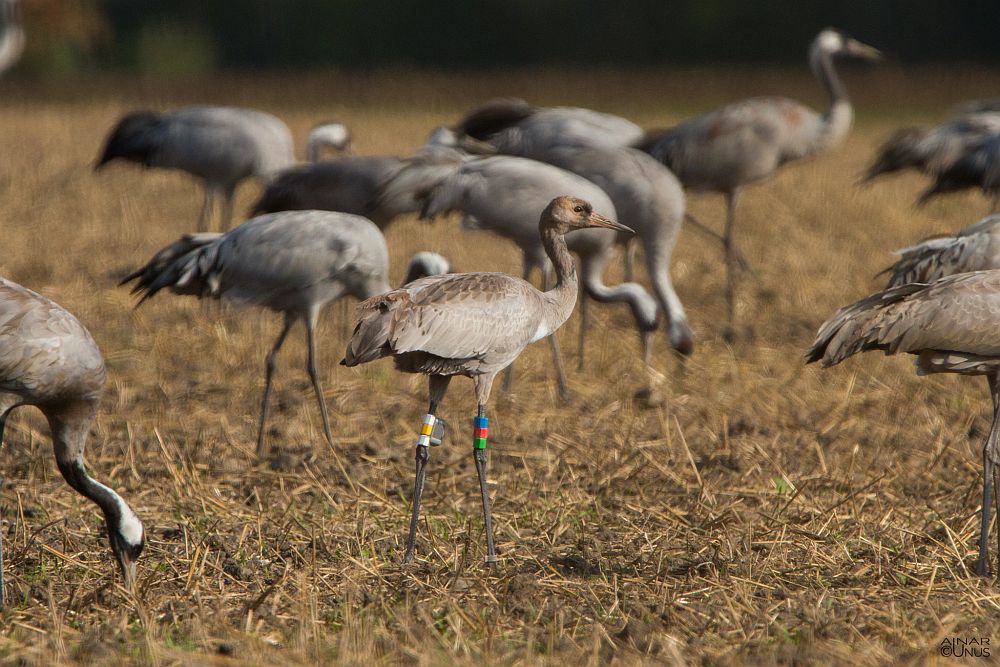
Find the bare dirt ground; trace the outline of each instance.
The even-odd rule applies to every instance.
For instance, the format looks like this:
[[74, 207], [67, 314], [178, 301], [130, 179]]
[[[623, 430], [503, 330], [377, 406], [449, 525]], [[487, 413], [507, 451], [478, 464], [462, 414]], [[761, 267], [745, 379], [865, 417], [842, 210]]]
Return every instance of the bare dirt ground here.
[[[822, 93], [803, 67], [784, 71], [530, 72], [476, 75], [393, 72], [365, 75], [235, 77], [195, 83], [112, 79], [45, 85], [5, 82], [0, 90], [0, 274], [57, 299], [91, 328], [107, 359], [110, 382], [89, 447], [90, 468], [129, 499], [145, 523], [148, 539], [135, 598], [121, 590], [96, 508], [72, 492], [58, 476], [43, 420], [25, 408], [15, 417], [0, 458], [5, 571], [10, 608], [0, 615], [0, 662], [7, 664], [556, 664], [917, 663], [937, 660], [943, 638], [1000, 638], [1000, 593], [993, 581], [971, 576], [978, 527], [981, 448], [990, 417], [985, 384], [962, 377], [916, 378], [909, 359], [867, 355], [829, 371], [803, 366], [802, 355], [818, 325], [838, 307], [881, 286], [874, 274], [892, 260], [889, 250], [972, 223], [988, 209], [973, 192], [915, 209], [922, 178], [904, 175], [862, 190], [854, 184], [877, 143], [898, 125], [938, 120], [951, 103], [1000, 91], [1000, 74], [957, 70], [904, 71], [888, 67], [845, 75], [859, 109], [856, 131], [842, 148], [746, 191], [738, 236], [758, 275], [746, 281], [739, 312], [754, 338], [729, 346], [721, 338], [723, 276], [720, 246], [693, 230], [683, 232], [672, 273], [697, 335], [697, 353], [682, 367], [658, 335], [652, 376], [644, 372], [625, 308], [596, 307], [585, 369], [570, 373], [571, 402], [558, 401], [546, 345], [534, 345], [521, 358], [513, 396], [496, 389], [491, 410], [491, 472], [500, 569], [485, 572], [482, 523], [471, 451], [472, 385], [456, 380], [440, 413], [453, 423], [446, 445], [433, 450], [417, 562], [400, 565], [412, 487], [413, 447], [427, 398], [424, 380], [395, 373], [387, 361], [352, 370], [338, 366], [346, 340], [339, 307], [329, 308], [321, 327], [320, 360], [335, 429], [335, 452], [325, 442], [307, 377], [301, 330], [286, 345], [277, 379], [271, 461], [257, 462], [253, 450], [265, 355], [281, 323], [272, 312], [218, 308], [164, 293], [135, 312], [128, 290], [114, 286], [124, 272], [194, 226], [201, 193], [187, 177], [116, 165], [97, 175], [90, 168], [108, 128], [125, 110], [196, 103], [244, 104], [275, 112], [290, 124], [300, 145], [312, 124], [332, 118], [350, 125], [360, 153], [405, 153], [422, 142], [429, 129], [494, 94], [520, 95], [541, 104], [578, 104], [624, 114], [647, 126], [665, 125], [732, 99], [755, 94], [788, 94], [821, 107]], [[427, 225], [407, 219], [388, 231], [395, 283], [413, 251], [443, 251], [461, 270], [519, 270], [517, 253], [503, 241], [460, 233], [456, 220]], [[701, 220], [721, 229], [722, 198], [695, 194], [688, 206]], [[576, 316], [560, 332], [567, 362], [576, 367]], [[239, 191], [242, 212], [259, 190], [248, 184]], [[652, 383], [654, 401], [635, 398]]]

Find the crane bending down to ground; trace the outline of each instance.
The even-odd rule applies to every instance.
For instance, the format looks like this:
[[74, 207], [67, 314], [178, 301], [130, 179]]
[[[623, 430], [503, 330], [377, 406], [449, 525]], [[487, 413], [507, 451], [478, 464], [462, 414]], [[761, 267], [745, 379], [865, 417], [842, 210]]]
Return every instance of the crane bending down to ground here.
[[405, 277], [403, 281], [403, 286], [418, 279], [430, 276], [444, 275], [453, 272], [451, 264], [447, 258], [437, 253], [426, 251], [420, 251], [412, 256], [408, 264]]
[[627, 232], [628, 228], [602, 217], [584, 200], [565, 196], [554, 199], [541, 214], [537, 230], [546, 254], [555, 268], [556, 284], [553, 290], [541, 292], [525, 281], [502, 273], [461, 273], [425, 278], [362, 303], [358, 309], [358, 322], [342, 363], [350, 367], [391, 355], [398, 370], [429, 375], [429, 406], [416, 449], [416, 469], [412, 513], [404, 560], [411, 562], [431, 440], [441, 435], [435, 427], [437, 409], [453, 376], [462, 375], [474, 380], [478, 409], [474, 422], [473, 452], [480, 485], [487, 545], [486, 563], [496, 564], [486, 467], [487, 422], [486, 409], [494, 377], [517, 358], [527, 345], [555, 332], [571, 315], [577, 296], [577, 274], [564, 237], [570, 230], [597, 227]]
[[[363, 215], [383, 229], [400, 216], [419, 212], [421, 205], [415, 195], [452, 170], [454, 165], [469, 157], [468, 151], [484, 152], [492, 149], [484, 144], [458, 137], [449, 128], [434, 129], [425, 145], [411, 159], [392, 156], [346, 156], [331, 160], [295, 166], [281, 172], [268, 185], [252, 209], [252, 215], [287, 210], [330, 210]], [[416, 163], [422, 166], [420, 170], [410, 170], [406, 188], [398, 180], [392, 197], [383, 195], [384, 186], [405, 168]], [[413, 180], [418, 173], [421, 178]]]
[[668, 130], [649, 132], [638, 146], [669, 167], [687, 189], [720, 192], [726, 197], [727, 216], [724, 234], [727, 275], [726, 299], [731, 334], [735, 323], [738, 254], [734, 235], [735, 213], [742, 187], [771, 175], [787, 163], [818, 154], [840, 143], [847, 136], [853, 121], [853, 108], [833, 65], [834, 56], [848, 56], [870, 60], [880, 59], [879, 51], [833, 29], [825, 29], [819, 33], [812, 43], [809, 54], [810, 67], [828, 92], [830, 104], [826, 112], [821, 115], [793, 100], [777, 97], [761, 97], [742, 100], [684, 122]]
[[998, 133], [986, 139], [980, 144], [969, 150], [953, 163], [935, 174], [935, 182], [920, 196], [920, 204], [937, 195], [973, 188], [978, 188], [988, 197], [992, 198], [991, 212], [997, 212], [1000, 207], [1000, 130]]
[[215, 198], [222, 197], [221, 230], [227, 230], [231, 221], [233, 198], [238, 183], [249, 177], [257, 177], [267, 180], [278, 171], [295, 163], [291, 133], [283, 122], [272, 115], [251, 109], [228, 107], [188, 107], [169, 112], [136, 112], [125, 115], [112, 130], [94, 168], [99, 169], [113, 160], [121, 159], [150, 167], [181, 170], [201, 180], [204, 186], [204, 203], [198, 220], [198, 231], [207, 230]]
[[954, 235], [933, 237], [907, 248], [895, 251], [901, 258], [881, 273], [889, 273], [887, 288], [897, 287], [910, 283], [928, 283], [948, 275], [985, 270], [1000, 269], [1000, 215], [991, 215], [965, 228]]
[[255, 217], [226, 234], [200, 234], [188, 235], [162, 250], [147, 264], [124, 279], [122, 284], [137, 280], [132, 292], [142, 294], [139, 306], [165, 287], [176, 293], [218, 299], [229, 303], [257, 305], [284, 314], [284, 325], [267, 358], [265, 381], [257, 443], [257, 455], [262, 458], [266, 453], [265, 433], [273, 375], [280, 350], [292, 326], [300, 320], [305, 324], [308, 349], [307, 368], [320, 409], [326, 440], [333, 445], [328, 413], [316, 364], [315, 326], [323, 306], [347, 295], [365, 299], [388, 290], [388, 254], [384, 236], [370, 220], [349, 214], [321, 211], [292, 211]]
[[[547, 149], [533, 148], [527, 157], [554, 165], [590, 180], [606, 192], [615, 207], [618, 220], [634, 229], [643, 247], [649, 277], [660, 308], [665, 315], [667, 330], [671, 346], [682, 354], [692, 354], [694, 341], [682, 304], [673, 287], [670, 275], [671, 256], [683, 221], [685, 204], [683, 191], [677, 179], [667, 168], [645, 153], [628, 147], [589, 147], [561, 146]], [[586, 309], [586, 301], [582, 301], [581, 310]], [[581, 352], [580, 363], [582, 368], [583, 357]]]
[[[98, 409], [106, 378], [104, 359], [88, 330], [70, 313], [50, 300], [13, 282], [0, 278], [0, 445], [3, 441], [4, 426], [13, 409], [25, 405], [37, 406], [49, 422], [58, 468], [66, 481], [73, 489], [99, 506], [105, 517], [111, 549], [120, 567], [126, 587], [131, 591], [134, 587], [137, 560], [144, 547], [144, 528], [134, 512], [116, 492], [90, 477], [85, 464], [85, 445]], [[2, 553], [0, 549], [0, 608], [4, 601], [3, 588]]]
[[[982, 187], [982, 181], [976, 179], [977, 164], [986, 165], [981, 153], [985, 146], [1000, 133], [1000, 112], [985, 110], [960, 114], [937, 126], [928, 128], [906, 128], [897, 131], [879, 147], [877, 156], [862, 180], [866, 183], [887, 174], [911, 168], [936, 178], [936, 183], [921, 194], [917, 202], [923, 204], [936, 195], [949, 191], [978, 185]], [[994, 198], [993, 211], [999, 203]]]
[[[428, 219], [458, 211], [463, 215], [463, 226], [470, 230], [486, 230], [508, 239], [520, 248], [523, 258], [522, 278], [528, 280], [535, 268], [542, 269], [543, 289], [548, 285], [549, 264], [544, 246], [540, 241], [534, 221], [553, 198], [568, 193], [590, 202], [594, 209], [609, 217], [616, 216], [615, 208], [606, 193], [594, 183], [560, 168], [534, 160], [504, 155], [467, 160], [454, 165], [450, 174], [441, 179], [423, 195], [424, 204], [421, 216]], [[657, 302], [637, 283], [625, 283], [609, 287], [603, 283], [603, 273], [612, 255], [617, 235], [605, 229], [574, 231], [567, 239], [569, 249], [581, 258], [581, 282], [585, 296], [600, 302], [622, 302], [629, 305], [644, 343], [648, 342], [648, 332], [657, 330]], [[567, 393], [565, 376], [556, 340], [550, 338], [560, 392], [565, 397]], [[385, 187], [386, 196], [395, 197], [396, 182], [402, 182], [405, 189], [413, 190], [408, 181], [410, 171], [420, 169], [419, 165], [403, 172]], [[505, 388], [509, 389], [512, 375], [509, 370], [505, 380]], [[588, 323], [581, 320], [581, 327], [586, 331]]]
[[535, 107], [518, 98], [496, 98], [470, 112], [454, 126], [456, 134], [494, 145], [498, 153], [528, 157], [559, 147], [608, 147], [625, 146], [641, 141], [644, 136], [642, 128], [628, 120], [611, 114], [578, 107]]
[[917, 374], [950, 373], [986, 376], [993, 400], [994, 415], [991, 428], [983, 450], [984, 478], [979, 555], [976, 565], [976, 573], [985, 577], [989, 572], [988, 542], [991, 506], [991, 486], [1000, 513], [1000, 334], [1000, 271], [978, 271], [941, 278], [929, 284], [911, 283], [880, 292], [845, 307], [820, 327], [814, 343], [806, 355], [807, 363], [821, 360], [824, 367], [834, 365], [859, 352], [878, 349], [888, 354], [903, 352], [917, 355]]

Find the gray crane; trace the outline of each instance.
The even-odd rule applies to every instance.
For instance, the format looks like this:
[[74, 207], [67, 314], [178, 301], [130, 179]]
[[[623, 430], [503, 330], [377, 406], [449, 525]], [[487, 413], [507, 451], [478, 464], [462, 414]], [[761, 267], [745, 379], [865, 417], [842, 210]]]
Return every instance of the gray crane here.
[[570, 317], [577, 297], [577, 275], [564, 235], [574, 230], [595, 227], [627, 232], [631, 230], [596, 213], [589, 203], [578, 198], [565, 196], [554, 199], [541, 213], [537, 229], [543, 247], [555, 270], [556, 282], [553, 290], [541, 292], [525, 281], [502, 273], [462, 273], [424, 278], [360, 304], [358, 311], [358, 322], [341, 364], [354, 366], [391, 355], [398, 371], [429, 375], [429, 406], [416, 447], [416, 469], [412, 511], [404, 561], [413, 560], [416, 532], [429, 455], [429, 444], [443, 436], [436, 414], [452, 377], [460, 375], [473, 379], [478, 405], [474, 426], [473, 452], [480, 485], [487, 545], [486, 564], [496, 564], [486, 466], [488, 423], [486, 408], [495, 376], [518, 357], [527, 345], [553, 333]]
[[351, 153], [352, 149], [352, 140], [350, 132], [346, 125], [332, 121], [327, 121], [313, 127], [307, 138], [306, 149], [306, 160], [312, 163], [319, 162], [325, 151], [331, 151], [337, 154]]
[[[954, 116], [941, 125], [928, 128], [905, 128], [897, 131], [879, 147], [877, 156], [866, 172], [862, 182], [868, 183], [886, 174], [911, 169], [933, 176], [937, 182], [920, 196], [918, 203], [924, 203], [934, 196], [943, 192], [978, 185], [982, 188], [982, 170], [988, 161], [983, 150], [988, 143], [1000, 134], [1000, 113], [993, 111], [975, 111]], [[999, 203], [994, 199], [993, 210]]]
[[[629, 224], [642, 244], [648, 272], [660, 308], [666, 317], [666, 326], [672, 348], [685, 355], [692, 354], [694, 339], [681, 302], [673, 287], [670, 275], [670, 264], [673, 250], [683, 222], [685, 204], [683, 191], [676, 177], [660, 163], [648, 155], [634, 148], [613, 146], [583, 147], [565, 145], [548, 149], [532, 147], [526, 157], [545, 162], [579, 175], [593, 182], [606, 192], [615, 207], [618, 220]], [[587, 307], [584, 300], [580, 309]]]
[[0, 15], [3, 19], [3, 30], [0, 34], [0, 73], [5, 72], [13, 67], [20, 59], [24, 51], [26, 41], [26, 37], [22, 22], [21, 11], [19, 0], [0, 0]]
[[280, 170], [295, 163], [291, 133], [283, 122], [270, 114], [246, 108], [201, 106], [184, 108], [164, 113], [145, 111], [129, 113], [120, 120], [109, 135], [94, 168], [99, 170], [113, 160], [121, 159], [152, 168], [178, 169], [202, 180], [205, 192], [204, 202], [198, 221], [198, 231], [207, 230], [215, 199], [222, 197], [221, 230], [227, 230], [231, 222], [233, 198], [238, 183], [249, 177], [257, 177], [267, 180]]
[[528, 157], [558, 147], [604, 147], [625, 146], [641, 141], [644, 136], [642, 128], [628, 120], [611, 114], [578, 107], [535, 107], [518, 98], [496, 98], [470, 112], [454, 126], [456, 134], [492, 144], [499, 153]]
[[894, 251], [901, 258], [881, 273], [889, 273], [887, 289], [911, 283], [929, 283], [940, 278], [953, 274], [985, 270], [1000, 269], [1000, 215], [991, 215], [963, 229], [956, 234], [932, 237], [913, 246]]
[[[441, 127], [434, 130], [425, 144], [414, 156], [407, 158], [392, 156], [344, 156], [336, 159], [295, 166], [281, 172], [268, 185], [252, 208], [252, 215], [287, 210], [329, 210], [366, 216], [383, 229], [400, 216], [419, 212], [420, 204], [415, 195], [448, 173], [472, 151], [480, 153], [491, 151], [492, 147], [467, 139], [460, 140], [451, 129]], [[406, 167], [419, 165], [420, 169], [408, 169], [407, 181], [397, 180], [391, 197], [383, 194], [383, 186], [395, 177]]]
[[973, 188], [978, 188], [987, 196], [992, 198], [991, 212], [997, 212], [1000, 207], [1000, 131], [972, 146], [959, 158], [934, 174], [935, 182], [920, 195], [919, 203], [924, 204], [930, 199], [941, 194]]
[[[525, 158], [503, 155], [466, 160], [456, 164], [449, 175], [441, 179], [423, 195], [424, 202], [421, 217], [432, 218], [454, 212], [462, 213], [464, 229], [490, 231], [511, 241], [520, 248], [523, 258], [523, 279], [528, 280], [536, 267], [543, 272], [543, 289], [548, 286], [549, 263], [533, 222], [555, 196], [568, 193], [590, 202], [596, 210], [612, 218], [616, 214], [614, 206], [606, 193], [594, 183], [555, 166]], [[578, 255], [581, 261], [581, 282], [585, 296], [604, 303], [624, 302], [629, 305], [644, 344], [648, 342], [648, 332], [656, 330], [658, 324], [656, 301], [637, 283], [626, 283], [609, 287], [603, 283], [603, 273], [612, 255], [617, 235], [602, 228], [573, 232], [567, 239], [570, 250]], [[564, 397], [567, 393], [565, 374], [556, 341], [553, 336], [550, 340], [560, 392]], [[385, 186], [385, 196], [395, 197], [396, 180], [403, 181], [408, 192], [413, 187], [406, 182], [408, 170], [404, 170], [399, 177]], [[509, 370], [505, 380], [505, 388], [510, 389], [512, 375]], [[584, 332], [588, 322], [580, 321]]]
[[320, 409], [326, 440], [333, 444], [327, 409], [316, 365], [315, 327], [320, 313], [325, 305], [348, 295], [363, 299], [388, 291], [388, 253], [384, 237], [372, 222], [359, 216], [325, 211], [290, 211], [254, 217], [226, 234], [207, 233], [188, 235], [163, 249], [144, 266], [125, 278], [121, 284], [137, 280], [132, 292], [142, 295], [139, 306], [165, 287], [176, 293], [216, 299], [235, 304], [253, 304], [284, 314], [284, 325], [266, 360], [265, 384], [257, 443], [257, 455], [262, 458], [266, 454], [265, 433], [273, 376], [279, 352], [292, 326], [300, 320], [305, 324], [308, 349], [307, 368]]
[[1000, 364], [1000, 270], [965, 273], [944, 277], [927, 284], [912, 283], [882, 291], [843, 308], [821, 326], [806, 356], [807, 363], [821, 360], [824, 367], [834, 365], [857, 353], [868, 350], [881, 350], [888, 354], [904, 352], [916, 355], [917, 374], [954, 373], [966, 375], [985, 375], [993, 398], [994, 418], [983, 450], [984, 468], [983, 503], [977, 574], [985, 576], [989, 573], [988, 541], [991, 506], [991, 480], [999, 513], [1000, 510]]
[[735, 330], [736, 280], [739, 258], [733, 233], [736, 207], [743, 186], [768, 177], [787, 163], [811, 156], [832, 148], [845, 138], [853, 122], [853, 108], [833, 65], [834, 56], [848, 56], [869, 60], [880, 60], [880, 51], [827, 27], [813, 40], [809, 53], [810, 66], [828, 93], [831, 105], [822, 115], [793, 100], [777, 97], [759, 97], [742, 100], [684, 122], [668, 130], [648, 132], [638, 146], [669, 167], [685, 187], [692, 190], [721, 192], [726, 198], [727, 216], [724, 234], [727, 274], [726, 294], [730, 336]]
[[[106, 378], [104, 359], [89, 331], [70, 313], [52, 301], [16, 283], [0, 278], [0, 444], [2, 444], [5, 424], [13, 409], [25, 405], [37, 407], [48, 420], [58, 467], [66, 482], [80, 494], [96, 504], [105, 517], [111, 549], [121, 570], [126, 588], [134, 589], [137, 560], [144, 547], [144, 528], [137, 516], [120, 495], [88, 474], [85, 462], [85, 448], [88, 436], [98, 410]], [[4, 605], [2, 555], [0, 549], [0, 607]]]

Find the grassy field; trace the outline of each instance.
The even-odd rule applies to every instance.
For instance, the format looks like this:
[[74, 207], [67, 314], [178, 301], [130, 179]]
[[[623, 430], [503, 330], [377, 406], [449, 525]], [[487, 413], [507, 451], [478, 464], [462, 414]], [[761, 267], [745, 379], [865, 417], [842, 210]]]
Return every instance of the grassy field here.
[[[471, 444], [472, 384], [456, 380], [440, 413], [454, 424], [446, 445], [433, 451], [416, 564], [400, 565], [412, 487], [413, 447], [425, 403], [425, 381], [395, 373], [387, 361], [352, 370], [337, 366], [346, 341], [338, 307], [329, 309], [321, 325], [320, 359], [337, 443], [335, 453], [325, 443], [305, 369], [303, 334], [298, 329], [283, 352], [270, 433], [273, 459], [258, 463], [253, 453], [264, 357], [281, 323], [272, 312], [218, 308], [164, 293], [139, 310], [116, 279], [195, 224], [201, 193], [186, 177], [116, 165], [97, 175], [90, 169], [106, 131], [125, 110], [200, 102], [252, 105], [287, 120], [300, 144], [313, 123], [333, 118], [351, 126], [359, 153], [405, 153], [421, 143], [429, 130], [494, 94], [517, 94], [539, 103], [579, 104], [624, 114], [647, 126], [665, 125], [728, 100], [754, 94], [786, 94], [822, 106], [822, 92], [805, 71], [529, 72], [473, 75], [396, 72], [226, 79], [191, 83], [114, 79], [41, 86], [5, 81], [0, 88], [0, 274], [42, 292], [72, 310], [92, 330], [108, 361], [109, 387], [88, 448], [91, 469], [128, 499], [146, 524], [147, 545], [134, 598], [120, 588], [97, 509], [68, 488], [57, 473], [43, 420], [27, 408], [16, 415], [0, 457], [5, 570], [10, 608], [0, 615], [0, 664], [565, 664], [908, 663], [935, 662], [944, 637], [1000, 639], [1000, 589], [970, 574], [978, 529], [981, 449], [990, 418], [985, 382], [953, 377], [916, 378], [910, 360], [868, 355], [827, 371], [802, 365], [802, 355], [818, 325], [838, 307], [881, 286], [874, 274], [892, 260], [889, 250], [978, 220], [988, 204], [973, 192], [914, 209], [921, 178], [904, 175], [862, 190], [854, 183], [879, 141], [899, 124], [934, 121], [954, 102], [1000, 91], [1000, 72], [886, 68], [846, 73], [858, 110], [857, 129], [842, 147], [747, 191], [739, 215], [738, 236], [758, 275], [746, 282], [739, 312], [754, 338], [729, 346], [720, 337], [724, 315], [721, 249], [694, 230], [682, 233], [672, 273], [697, 335], [696, 354], [682, 367], [658, 335], [652, 374], [643, 369], [625, 308], [596, 307], [586, 370], [570, 373], [571, 402], [559, 403], [545, 344], [523, 354], [513, 396], [496, 390], [491, 408], [491, 475], [500, 569], [484, 572], [482, 524]], [[428, 225], [407, 219], [387, 231], [395, 283], [409, 255], [424, 248], [446, 253], [460, 269], [518, 270], [514, 248], [490, 237], [463, 235], [454, 220]], [[688, 208], [701, 220], [721, 229], [721, 197], [691, 196]], [[560, 332], [568, 364], [576, 363], [576, 316]], [[239, 210], [245, 211], [258, 187], [240, 190]], [[649, 386], [662, 401], [635, 398]]]

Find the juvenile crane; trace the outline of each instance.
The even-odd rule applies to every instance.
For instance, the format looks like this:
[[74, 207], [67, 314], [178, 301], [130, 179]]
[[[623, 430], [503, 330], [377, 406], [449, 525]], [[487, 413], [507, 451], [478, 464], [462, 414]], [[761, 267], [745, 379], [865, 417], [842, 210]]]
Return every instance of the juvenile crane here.
[[268, 179], [276, 172], [293, 164], [294, 156], [291, 133], [283, 122], [270, 114], [250, 109], [229, 107], [188, 107], [164, 113], [143, 111], [128, 114], [121, 119], [109, 135], [95, 168], [99, 170], [113, 160], [121, 159], [150, 167], [181, 170], [201, 180], [205, 190], [204, 202], [198, 221], [198, 231], [207, 230], [215, 198], [222, 197], [221, 229], [225, 231], [230, 225], [234, 192], [239, 183], [250, 176]]
[[359, 216], [325, 211], [291, 211], [255, 217], [225, 234], [212, 233], [187, 235], [159, 252], [147, 264], [124, 279], [121, 284], [137, 280], [132, 292], [142, 294], [139, 306], [165, 287], [176, 293], [221, 300], [229, 303], [257, 305], [284, 314], [284, 325], [266, 360], [266, 373], [257, 443], [257, 455], [262, 458], [266, 453], [265, 437], [273, 375], [280, 350], [292, 326], [300, 320], [305, 324], [308, 349], [307, 369], [319, 405], [326, 440], [333, 445], [328, 413], [316, 364], [315, 326], [323, 306], [349, 295], [364, 299], [388, 290], [388, 254], [384, 237], [372, 222]]
[[724, 239], [727, 279], [726, 296], [731, 335], [735, 323], [738, 253], [734, 236], [735, 213], [742, 187], [770, 176], [787, 163], [818, 154], [837, 145], [847, 136], [853, 121], [853, 108], [833, 65], [834, 57], [845, 55], [874, 61], [881, 57], [878, 50], [830, 28], [819, 33], [810, 46], [809, 61], [813, 72], [827, 90], [830, 102], [827, 111], [822, 115], [791, 99], [776, 97], [759, 97], [742, 100], [684, 122], [668, 130], [648, 133], [638, 146], [669, 167], [685, 187], [693, 190], [721, 192], [726, 198], [727, 212]]
[[995, 269], [1000, 269], [1000, 215], [991, 215], [963, 229], [953, 236], [932, 237], [913, 246], [895, 251], [901, 258], [882, 273], [889, 273], [887, 289], [911, 283], [927, 283], [952, 274]]
[[412, 560], [431, 440], [436, 434], [437, 409], [453, 376], [460, 375], [473, 379], [479, 408], [474, 421], [473, 454], [479, 480], [487, 545], [486, 563], [496, 564], [486, 467], [486, 448], [488, 432], [487, 404], [495, 375], [514, 361], [528, 344], [554, 333], [571, 315], [577, 296], [577, 274], [564, 235], [573, 230], [594, 227], [626, 232], [631, 230], [596, 213], [589, 203], [574, 197], [562, 196], [553, 200], [542, 212], [537, 229], [546, 253], [555, 268], [556, 284], [551, 291], [541, 292], [525, 281], [502, 273], [459, 273], [425, 278], [363, 302], [358, 308], [358, 322], [341, 364], [354, 366], [391, 355], [399, 371], [429, 375], [429, 406], [416, 447], [416, 469], [412, 512], [404, 559], [406, 563]]
[[985, 577], [989, 572], [988, 540], [990, 523], [992, 482], [997, 508], [1000, 513], [1000, 333], [1000, 271], [979, 271], [944, 277], [928, 284], [912, 283], [882, 291], [843, 308], [821, 326], [806, 356], [807, 363], [821, 360], [824, 367], [834, 365], [859, 352], [870, 350], [881, 350], [888, 354], [904, 352], [916, 355], [917, 374], [948, 373], [985, 376], [992, 396], [994, 413], [992, 425], [983, 450], [984, 478], [979, 554], [975, 573]]
[[[144, 528], [132, 509], [116, 492], [92, 478], [86, 471], [85, 445], [99, 406], [106, 378], [104, 359], [90, 333], [73, 315], [52, 301], [13, 282], [0, 278], [0, 445], [3, 441], [4, 426], [13, 409], [26, 405], [37, 407], [48, 420], [58, 467], [66, 482], [75, 490], [98, 506], [105, 517], [111, 549], [122, 573], [126, 588], [133, 590], [136, 574], [136, 562], [144, 547]], [[0, 607], [4, 605], [2, 560], [2, 548], [0, 548]]]

